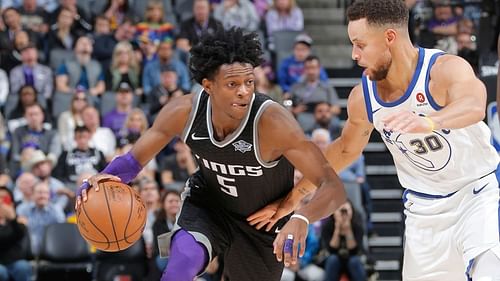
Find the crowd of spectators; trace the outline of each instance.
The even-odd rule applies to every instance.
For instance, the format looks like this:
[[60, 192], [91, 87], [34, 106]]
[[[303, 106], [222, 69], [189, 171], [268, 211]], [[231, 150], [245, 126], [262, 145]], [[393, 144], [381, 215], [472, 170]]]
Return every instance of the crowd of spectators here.
[[[15, 254], [18, 241], [26, 234], [31, 240], [31, 252], [37, 256], [46, 225], [65, 221], [72, 216], [76, 189], [84, 176], [98, 172], [117, 155], [125, 153], [151, 124], [162, 107], [173, 98], [200, 90], [200, 86], [192, 82], [188, 69], [190, 48], [197, 43], [202, 33], [235, 26], [258, 32], [269, 55], [263, 65], [255, 69], [256, 91], [266, 94], [289, 109], [308, 135], [314, 136], [320, 147], [339, 136], [341, 126], [339, 98], [318, 56], [313, 55], [313, 39], [305, 33], [303, 12], [294, 0], [106, 0], [1, 0], [0, 6], [0, 204], [0, 279], [26, 280], [33, 273], [22, 257]], [[344, 179], [361, 185], [365, 204], [349, 203], [322, 223], [311, 225], [307, 256], [294, 268], [284, 273], [283, 280], [324, 280], [339, 280], [342, 271], [353, 280], [366, 280], [360, 256], [368, 253], [363, 238], [369, 230], [369, 192], [361, 160]], [[197, 167], [188, 146], [176, 139], [147, 165], [133, 183], [147, 205], [148, 220], [144, 238], [151, 271], [161, 272], [168, 260], [158, 258], [155, 236], [172, 228], [184, 182]], [[431, 0], [406, 0], [412, 12], [410, 29], [416, 43], [426, 47], [437, 47], [462, 56], [477, 66], [476, 41], [479, 21], [477, 7], [460, 1]], [[281, 31], [295, 31], [299, 34], [291, 44], [292, 54], [276, 62], [274, 36]], [[217, 257], [202, 278], [216, 281], [223, 267], [223, 257]], [[360, 212], [368, 215], [363, 219], [359, 217]]]

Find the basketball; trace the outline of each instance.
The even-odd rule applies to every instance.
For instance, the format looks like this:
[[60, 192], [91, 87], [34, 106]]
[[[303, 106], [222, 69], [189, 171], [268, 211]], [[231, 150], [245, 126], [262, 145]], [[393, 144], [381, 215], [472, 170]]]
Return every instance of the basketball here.
[[139, 240], [143, 232], [146, 223], [147, 213], [144, 203], [138, 193], [126, 184], [120, 182], [110, 181], [104, 181], [99, 183], [100, 190], [97, 193], [92, 186], [87, 190], [88, 200], [82, 203], [77, 212], [77, 222], [78, 228], [83, 238], [89, 243], [99, 250], [110, 252], [125, 250]]

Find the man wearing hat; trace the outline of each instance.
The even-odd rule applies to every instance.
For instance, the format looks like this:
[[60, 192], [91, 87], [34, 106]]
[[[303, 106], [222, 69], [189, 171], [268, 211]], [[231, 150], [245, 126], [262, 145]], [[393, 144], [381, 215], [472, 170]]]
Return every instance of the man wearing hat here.
[[128, 82], [121, 81], [119, 85], [116, 94], [115, 98], [116, 102], [116, 106], [109, 112], [104, 115], [103, 120], [103, 127], [110, 128], [117, 137], [124, 124], [128, 114], [132, 110], [133, 104], [133, 92], [134, 90]]
[[68, 206], [69, 198], [74, 198], [74, 193], [70, 189], [66, 188], [62, 182], [55, 178], [51, 176], [52, 171], [55, 164], [55, 159], [46, 155], [43, 151], [39, 150], [33, 150], [27, 159], [22, 163], [23, 170], [30, 172], [41, 181], [45, 182], [48, 186], [50, 191], [50, 202], [62, 210], [63, 210]]
[[160, 68], [161, 72], [160, 77], [161, 83], [152, 89], [148, 97], [148, 103], [150, 107], [149, 114], [150, 118], [154, 119], [157, 114], [165, 104], [171, 100], [171, 98], [181, 96], [185, 93], [179, 86], [178, 76], [177, 73], [173, 67], [169, 65], [162, 65]]
[[[311, 54], [311, 49], [313, 41], [311, 37], [306, 34], [300, 34], [295, 38], [295, 42], [293, 51], [293, 55], [283, 60], [279, 66], [278, 73], [278, 83], [282, 88], [284, 93], [288, 94], [293, 84], [301, 80], [304, 70], [304, 62], [307, 57]], [[320, 76], [320, 81], [328, 81], [328, 75], [323, 67], [321, 67]]]

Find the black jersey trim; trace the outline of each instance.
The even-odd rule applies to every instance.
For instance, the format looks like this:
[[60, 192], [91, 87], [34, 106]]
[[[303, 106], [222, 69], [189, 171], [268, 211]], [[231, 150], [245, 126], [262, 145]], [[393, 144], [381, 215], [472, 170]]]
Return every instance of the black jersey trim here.
[[247, 124], [252, 111], [252, 107], [255, 99], [255, 93], [254, 93], [249, 104], [247, 113], [243, 120], [235, 131], [230, 134], [221, 142], [217, 141], [214, 137], [212, 121], [211, 114], [211, 109], [210, 96], [208, 99], [207, 103], [206, 116], [207, 128], [210, 140], [211, 140], [212, 144], [219, 148], [222, 148], [236, 140], [244, 130]]
[[266, 168], [272, 168], [278, 165], [279, 161], [279, 160], [268, 162], [264, 161], [261, 157], [259, 141], [259, 137], [257, 132], [258, 128], [258, 123], [260, 119], [261, 116], [265, 110], [266, 109], [275, 102], [271, 100], [267, 100], [261, 105], [256, 114], [254, 119], [253, 132], [254, 153], [257, 160], [260, 164], [262, 166]]
[[204, 90], [203, 88], [197, 93], [199, 94], [195, 94], [193, 98], [194, 102], [185, 127], [181, 136], [182, 141], [185, 143], [187, 142], [187, 138], [192, 128], [193, 123], [194, 123], [200, 102], [202, 94]]

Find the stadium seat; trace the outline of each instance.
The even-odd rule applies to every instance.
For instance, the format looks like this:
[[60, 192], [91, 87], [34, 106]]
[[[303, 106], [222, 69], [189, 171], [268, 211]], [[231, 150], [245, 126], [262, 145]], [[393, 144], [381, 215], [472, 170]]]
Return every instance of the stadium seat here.
[[96, 256], [96, 279], [102, 281], [110, 281], [122, 279], [133, 281], [139, 281], [143, 280], [147, 273], [147, 262], [145, 246], [143, 239], [139, 239], [136, 243], [126, 250], [117, 252], [109, 252], [97, 251]]
[[47, 226], [42, 242], [40, 253], [37, 262], [37, 280], [89, 280], [92, 269], [92, 264], [87, 242], [81, 236], [75, 224], [69, 223], [58, 223]]
[[72, 94], [60, 92], [55, 92], [52, 98], [52, 117], [56, 120], [62, 112], [66, 111], [70, 109], [71, 103], [73, 96]]
[[112, 110], [113, 110], [116, 105], [116, 93], [111, 91], [108, 91], [102, 94], [100, 104], [99, 111], [101, 115], [101, 117]]
[[280, 65], [281, 61], [285, 58], [291, 55], [293, 52], [294, 45], [296, 36], [304, 32], [301, 31], [282, 30], [284, 31], [277, 31], [273, 32], [270, 39], [273, 45], [272, 49], [273, 49], [276, 55], [276, 65]]
[[57, 48], [55, 49], [50, 50], [49, 55], [49, 66], [53, 71], [57, 70], [58, 67], [67, 60], [74, 58], [74, 54], [73, 50], [69, 50]]

